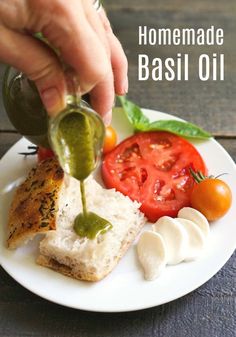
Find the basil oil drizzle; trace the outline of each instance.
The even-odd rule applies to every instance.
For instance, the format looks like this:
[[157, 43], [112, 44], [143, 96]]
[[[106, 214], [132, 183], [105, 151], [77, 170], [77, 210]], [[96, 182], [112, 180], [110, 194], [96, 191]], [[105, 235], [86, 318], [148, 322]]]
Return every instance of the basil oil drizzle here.
[[96, 238], [99, 234], [103, 234], [105, 233], [112, 228], [112, 225], [105, 219], [92, 212], [88, 212], [86, 216], [82, 213], [78, 214], [76, 218], [75, 219], [74, 225], [74, 229], [77, 234], [82, 237], [86, 237], [90, 239], [92, 239]]
[[69, 113], [65, 114], [60, 120], [54, 140], [56, 141], [56, 145], [55, 149], [57, 154], [59, 158], [60, 163], [67, 173], [75, 178], [80, 181], [82, 181], [88, 177], [90, 173], [94, 170], [95, 166], [95, 155], [93, 145], [93, 135], [88, 118], [83, 110], [77, 111], [73, 109], [70, 109]]
[[80, 181], [80, 188], [81, 196], [82, 206], [83, 214], [86, 215], [88, 214], [87, 209], [86, 198], [85, 194], [85, 190], [84, 181], [82, 181], [84, 180]]
[[74, 222], [74, 229], [77, 234], [82, 237], [88, 237], [89, 239], [93, 239], [99, 235], [99, 234], [103, 234], [113, 227], [112, 226], [106, 219], [105, 219], [92, 212], [88, 212], [87, 209], [85, 191], [84, 181], [82, 180], [80, 183], [81, 199], [83, 212], [77, 215]]
[[96, 123], [91, 122], [92, 114], [88, 115], [87, 112], [86, 107], [81, 107], [77, 101], [76, 103], [51, 120], [50, 135], [53, 148], [57, 155], [60, 163], [65, 172], [80, 181], [80, 185], [82, 208], [82, 212], [77, 215], [74, 222], [74, 229], [77, 234], [82, 237], [86, 237], [90, 239], [96, 238], [99, 234], [103, 234], [113, 227], [106, 219], [105, 219], [92, 212], [88, 212], [86, 202], [86, 198], [84, 181], [89, 175], [95, 169], [98, 145], [93, 143], [98, 139], [96, 127]]

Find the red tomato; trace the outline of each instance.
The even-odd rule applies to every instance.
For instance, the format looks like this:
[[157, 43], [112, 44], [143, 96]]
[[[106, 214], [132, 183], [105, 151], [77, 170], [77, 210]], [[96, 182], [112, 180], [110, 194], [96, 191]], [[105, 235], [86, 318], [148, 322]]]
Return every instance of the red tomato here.
[[38, 162], [40, 162], [46, 159], [54, 156], [54, 152], [50, 149], [41, 147], [39, 147], [37, 153], [38, 158]]
[[206, 174], [206, 168], [203, 159], [193, 145], [186, 140], [173, 134], [166, 132], [145, 132], [134, 135], [120, 143], [115, 149], [106, 155], [102, 164], [102, 176], [106, 187], [115, 189], [130, 197], [132, 200], [136, 200], [142, 204], [140, 209], [147, 217], [150, 221], [154, 222], [160, 217], [164, 215], [175, 217], [181, 208], [190, 204], [190, 196], [194, 185], [194, 181], [190, 173], [190, 167], [196, 171], [201, 171]]

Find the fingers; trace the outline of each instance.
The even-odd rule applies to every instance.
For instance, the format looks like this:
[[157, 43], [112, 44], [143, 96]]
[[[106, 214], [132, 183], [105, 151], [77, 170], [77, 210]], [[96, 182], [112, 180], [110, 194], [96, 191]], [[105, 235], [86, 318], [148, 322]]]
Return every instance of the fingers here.
[[42, 100], [49, 114], [53, 115], [61, 110], [65, 107], [65, 81], [61, 66], [53, 53], [40, 42], [31, 37], [9, 29], [3, 26], [0, 26], [0, 30], [1, 40], [0, 38], [1, 61], [8, 63], [24, 72], [28, 78], [34, 81], [37, 87]]
[[112, 72], [110, 72], [106, 78], [94, 87], [94, 88], [90, 93], [90, 98], [91, 104], [94, 110], [99, 113], [102, 117], [104, 122], [107, 126], [111, 123], [112, 109], [114, 102], [115, 97], [114, 94], [114, 81]]
[[110, 63], [112, 67], [109, 72], [105, 79], [101, 82], [97, 84], [90, 94], [90, 98], [92, 106], [95, 110], [103, 116], [104, 121], [106, 125], [109, 125], [111, 121], [111, 113], [114, 102], [115, 92], [120, 95], [124, 95], [128, 90], [127, 67], [127, 61], [125, 55], [121, 46], [119, 42], [115, 37], [111, 29], [110, 24], [103, 10], [100, 15], [89, 7], [88, 2], [86, 2], [87, 5], [85, 10], [86, 16], [91, 25], [94, 30], [98, 35], [101, 41], [106, 48], [107, 53], [110, 58]]
[[120, 43], [116, 37], [112, 34], [109, 34], [108, 37], [111, 53], [111, 61], [114, 77], [114, 79], [115, 91], [117, 95], [125, 95], [128, 91], [128, 78], [127, 74], [128, 70], [128, 65], [127, 60]]
[[107, 54], [105, 46], [98, 37], [97, 33], [93, 29], [88, 21], [80, 1], [72, 0], [69, 2], [58, 2], [57, 12], [61, 15], [54, 15], [48, 22], [44, 22], [42, 29], [43, 34], [47, 37], [51, 44], [60, 50], [60, 53], [64, 62], [73, 67], [78, 74], [82, 92], [85, 93], [90, 91], [94, 86], [105, 78], [110, 70], [110, 59]]
[[[60, 0], [55, 0], [51, 3], [46, 0], [22, 2], [15, 1], [20, 6], [21, 20], [15, 14], [4, 21], [5, 26], [0, 27], [0, 53], [2, 60], [11, 64], [25, 73], [30, 79], [35, 81], [44, 105], [50, 114], [55, 114], [65, 106], [65, 81], [61, 65], [53, 52], [40, 42], [25, 34], [25, 30], [33, 32], [41, 31], [51, 45], [58, 49], [64, 62], [72, 67], [78, 75], [82, 93], [91, 92], [91, 102], [95, 110], [103, 116], [107, 115], [106, 119], [108, 122], [114, 99], [114, 91], [121, 95], [126, 93], [128, 89], [127, 70], [127, 61], [119, 42], [113, 34], [108, 20], [103, 10], [98, 14], [92, 6], [92, 1], [82, 0], [71, 0], [67, 2]], [[7, 12], [13, 13], [9, 6], [4, 6], [4, 17], [7, 18]], [[26, 6], [23, 11], [22, 6]]]
[[96, 10], [95, 9], [88, 0], [83, 0], [83, 5], [86, 17], [86, 18], [103, 45], [104, 46], [107, 53], [108, 58], [110, 59], [110, 47], [107, 39], [106, 34], [103, 23], [102, 22]]
[[98, 14], [87, 0], [84, 0], [85, 11], [86, 17], [91, 26], [105, 48], [109, 61], [110, 68], [108, 72], [106, 77], [94, 87], [90, 93], [90, 100], [91, 104], [95, 111], [97, 111], [103, 118], [105, 124], [109, 125], [111, 121], [112, 112], [112, 108], [114, 103], [115, 96], [114, 89], [114, 83], [113, 70], [111, 64], [111, 54], [110, 45], [108, 41], [106, 32], [103, 24]]
[[100, 18], [103, 24], [104, 29], [105, 31], [111, 54], [111, 62], [113, 71], [114, 79], [115, 90], [116, 94], [121, 95], [125, 95], [128, 91], [128, 78], [127, 74], [128, 70], [128, 62], [122, 47], [119, 41], [115, 36], [112, 31], [109, 20], [108, 20], [104, 10], [102, 8], [99, 14]]

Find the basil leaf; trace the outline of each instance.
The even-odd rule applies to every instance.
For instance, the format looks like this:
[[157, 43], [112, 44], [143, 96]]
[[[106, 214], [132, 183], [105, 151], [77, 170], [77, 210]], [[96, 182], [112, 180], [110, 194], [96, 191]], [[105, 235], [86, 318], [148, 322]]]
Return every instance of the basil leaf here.
[[183, 137], [199, 139], [207, 139], [212, 137], [211, 134], [194, 124], [182, 121], [174, 120], [160, 120], [150, 123], [149, 119], [144, 115], [140, 107], [136, 105], [122, 96], [118, 96], [120, 102], [127, 117], [129, 121], [132, 125], [135, 131], [167, 131], [179, 135]]
[[146, 130], [146, 129], [150, 123], [148, 118], [144, 115], [140, 108], [132, 102], [128, 100], [124, 97], [122, 96], [118, 96], [120, 102], [124, 110], [129, 121], [132, 125], [134, 127], [135, 131], [142, 131]]
[[196, 125], [191, 123], [182, 121], [174, 120], [160, 120], [149, 124], [148, 131], [158, 131], [156, 130], [165, 131], [172, 132], [172, 133], [185, 137], [199, 139], [207, 139], [211, 137], [211, 134], [202, 129]]

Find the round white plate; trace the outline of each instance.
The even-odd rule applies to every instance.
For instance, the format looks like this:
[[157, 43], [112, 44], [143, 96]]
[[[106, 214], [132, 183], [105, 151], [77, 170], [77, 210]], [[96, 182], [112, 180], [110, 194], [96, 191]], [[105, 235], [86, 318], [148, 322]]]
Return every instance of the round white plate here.
[[[161, 276], [154, 281], [145, 281], [141, 270], [136, 259], [135, 246], [132, 246], [111, 274], [101, 281], [96, 283], [88, 283], [75, 280], [43, 267], [37, 265], [35, 261], [38, 251], [39, 238], [31, 242], [28, 246], [20, 248], [15, 251], [10, 251], [5, 248], [5, 229], [8, 211], [15, 187], [19, 184], [36, 161], [35, 157], [25, 159], [17, 153], [27, 150], [29, 143], [24, 139], [20, 139], [7, 153], [0, 162], [0, 262], [3, 268], [19, 283], [34, 293], [53, 302], [74, 308], [92, 311], [111, 312], [116, 312], [137, 310], [159, 305], [176, 299], [192, 291], [204, 283], [217, 273], [230, 257], [236, 246], [236, 228], [235, 224], [236, 208], [235, 201], [225, 217], [211, 225], [211, 232], [207, 247], [202, 257], [195, 261], [183, 263], [175, 266], [168, 266]], [[229, 173], [222, 178], [230, 185], [234, 200], [236, 200], [236, 167], [233, 161], [224, 149], [214, 140], [194, 143], [204, 159], [211, 174], [215, 175], [225, 172]], [[119, 134], [119, 141], [133, 132], [123, 113], [118, 110], [113, 117], [113, 125]], [[150, 110], [144, 110], [145, 114], [152, 120], [174, 118], [173, 116]]]

